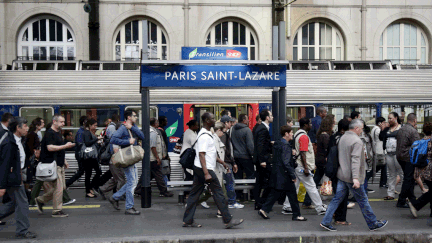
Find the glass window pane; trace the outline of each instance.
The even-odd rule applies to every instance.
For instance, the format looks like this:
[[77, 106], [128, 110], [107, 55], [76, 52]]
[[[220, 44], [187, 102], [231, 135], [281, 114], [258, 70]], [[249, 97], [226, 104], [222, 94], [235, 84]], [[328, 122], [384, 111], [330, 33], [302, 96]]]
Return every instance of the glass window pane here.
[[120, 35], [120, 32], [119, 32], [116, 38], [116, 42], [114, 43], [119, 44], [121, 43]]
[[28, 60], [29, 53], [28, 52], [28, 46], [23, 46], [22, 49], [22, 54], [23, 60]]
[[56, 53], [56, 47], [50, 47], [50, 60], [56, 60], [57, 56]]
[[132, 46], [125, 46], [125, 58], [130, 59], [132, 58]]
[[314, 107], [310, 106], [305, 106], [307, 107], [287, 107], [286, 110], [286, 114], [293, 119], [293, 125], [292, 127], [295, 132], [298, 131], [299, 127], [299, 120], [304, 117], [315, 117], [315, 111]]
[[393, 26], [393, 45], [395, 46], [399, 46], [400, 44], [400, 24], [396, 24], [394, 25]]
[[387, 59], [393, 59], [393, 48], [389, 47], [387, 49]]
[[40, 60], [47, 60], [47, 48], [45, 47], [40, 47]]
[[426, 49], [427, 48], [423, 47], [421, 49], [421, 64], [426, 64]]
[[298, 60], [298, 47], [293, 47], [293, 60]]
[[241, 24], [240, 25], [240, 45], [246, 45], [246, 33], [245, 26]]
[[56, 34], [57, 38], [57, 41], [62, 42], [63, 40], [63, 24], [59, 22], [57, 22], [57, 34], [56, 32], [57, 36]]
[[215, 26], [215, 45], [221, 45], [222, 41], [221, 40], [221, 28], [222, 24], [219, 24]]
[[37, 41], [41, 40], [39, 38], [39, 21], [35, 21], [32, 25], [33, 29], [33, 41]]
[[[341, 47], [337, 47], [336, 50], [336, 60], [342, 60], [341, 57]], [[381, 47], [380, 49], [382, 49]]]
[[164, 33], [162, 31], [161, 35], [162, 33], [162, 44], [167, 44], [166, 38]]
[[421, 46], [426, 46], [426, 43], [425, 38], [423, 34], [421, 34]]
[[382, 116], [387, 119], [390, 112], [394, 112], [398, 113], [400, 118], [403, 123], [406, 123], [406, 119], [408, 114], [411, 113], [415, 113], [417, 118], [417, 129], [420, 134], [422, 131], [424, 122], [432, 122], [432, 109], [431, 105], [383, 105], [382, 108]]
[[73, 42], [73, 38], [68, 28], [67, 33], [67, 42]]
[[408, 24], [404, 24], [404, 44], [405, 46], [409, 46], [410, 44], [410, 25]]
[[250, 50], [250, 60], [256, 60], [255, 55], [255, 47], [251, 47]]
[[325, 59], [326, 58], [325, 55], [325, 47], [320, 47], [319, 50], [319, 59]]
[[27, 28], [24, 33], [22, 39], [22, 41], [28, 41], [28, 28]]
[[298, 35], [299, 34], [296, 34], [293, 42], [293, 45], [298, 45], [298, 37], [297, 39]]
[[332, 59], [332, 48], [330, 47], [326, 47], [326, 59]]
[[167, 46], [162, 46], [162, 60], [167, 60]]
[[332, 45], [332, 27], [328, 25], [326, 25], [326, 45]]
[[307, 60], [308, 58], [308, 48], [306, 47], [302, 47], [302, 60]]
[[380, 38], [380, 46], [383, 46], [383, 33]]
[[383, 47], [380, 47], [379, 50], [380, 60], [384, 60], [383, 55]]
[[51, 19], [49, 21], [49, 36], [50, 36], [49, 40], [52, 41], [56, 41], [55, 36], [56, 38], [56, 29], [55, 25], [56, 21]]
[[131, 44], [131, 38], [132, 40], [131, 33], [132, 30], [131, 29], [132, 25], [131, 22], [130, 22], [126, 24], [125, 27], [125, 32], [126, 44]]
[[[87, 116], [96, 120], [97, 122], [98, 130], [105, 129], [107, 120], [113, 116], [113, 114], [119, 114], [119, 110], [118, 107], [65, 107], [60, 109], [60, 114], [65, 117], [65, 126], [62, 128], [65, 130], [72, 130], [75, 134], [78, 130], [80, 126], [79, 121], [80, 116]], [[97, 131], [97, 135], [98, 133], [100, 131]]]
[[311, 60], [315, 59], [315, 48], [313, 47], [309, 47], [309, 59]]
[[157, 54], [157, 46], [148, 46], [149, 58], [152, 60], [156, 60], [158, 59]]
[[139, 46], [132, 46], [132, 58], [135, 59], [139, 59], [140, 55], [139, 54]]
[[309, 45], [314, 45], [315, 43], [315, 30], [314, 26], [315, 28], [315, 23], [311, 23], [310, 25], [309, 23]]
[[[125, 110], [129, 110], [132, 109], [137, 112], [138, 118], [136, 123], [135, 124], [141, 129], [142, 120], [142, 116], [141, 107], [137, 107], [129, 106], [130, 107], [126, 107]], [[157, 111], [158, 113], [157, 107], [151, 106], [150, 109], [150, 118], [157, 118]]]
[[47, 40], [46, 37], [46, 19], [42, 19], [41, 21], [40, 19], [40, 35], [41, 35], [40, 37], [41, 41], [45, 41]]
[[325, 39], [325, 25], [324, 23], [320, 23], [320, 32], [319, 43], [320, 45], [324, 45]]
[[228, 22], [223, 22], [222, 25], [222, 39], [223, 45], [228, 45]]
[[416, 46], [417, 44], [417, 27], [416, 27], [412, 25], [411, 28], [410, 38], [411, 42], [410, 40], [411, 44], [409, 45], [413, 46]]
[[63, 47], [57, 47], [57, 60], [63, 60], [64, 59], [63, 56]]
[[28, 122], [28, 124], [32, 124], [30, 123], [35, 119], [39, 117], [43, 119], [46, 125], [47, 124], [51, 122], [52, 122], [53, 112], [53, 108], [38, 108], [24, 107], [20, 109], [20, 116], [25, 118]]
[[409, 60], [407, 59], [410, 59], [410, 49], [409, 47], [405, 47], [404, 50], [404, 63], [407, 64], [409, 63]]
[[411, 59], [410, 63], [412, 64], [416, 64], [417, 62], [417, 48], [410, 48], [411, 53], [410, 54], [410, 59]]
[[238, 45], [239, 43], [239, 27], [237, 22], [233, 22], [233, 34], [232, 32], [233, 40], [233, 45]]
[[36, 60], [40, 60], [39, 53], [40, 53], [39, 51], [39, 47], [35, 46], [33, 48], [33, 59]]
[[400, 55], [400, 49], [399, 47], [395, 47], [394, 49], [393, 47], [393, 60], [395, 60], [395, 63], [399, 64], [400, 62], [399, 63]]
[[251, 32], [250, 37], [250, 45], [255, 45], [254, 37], [253, 36]]
[[390, 25], [387, 29], [387, 45], [389, 46], [393, 46], [393, 25]]
[[302, 45], [308, 45], [308, 25], [304, 25], [302, 28]]
[[368, 126], [374, 126], [375, 124], [376, 110], [376, 106], [374, 105], [346, 105], [340, 104], [342, 105], [332, 105], [324, 106], [327, 108], [328, 114], [332, 114], [335, 115], [335, 118], [337, 122], [343, 119], [344, 115], [350, 115], [353, 111], [357, 111], [360, 112], [362, 120], [364, 120]]
[[133, 37], [132, 41], [134, 44], [138, 44], [139, 38], [138, 20], [132, 22], [132, 31]]
[[68, 60], [74, 60], [75, 55], [74, 52], [74, 47], [67, 47], [67, 54]]
[[120, 61], [121, 59], [121, 47], [120, 45], [116, 45], [115, 47], [116, 61]]
[[211, 33], [209, 33], [206, 40], [206, 45], [211, 45]]
[[341, 46], [341, 40], [339, 34], [336, 34], [337, 39], [336, 40], [336, 44], [338, 47]]
[[153, 44], [157, 44], [157, 28], [156, 24], [152, 23], [151, 24], [151, 43]]

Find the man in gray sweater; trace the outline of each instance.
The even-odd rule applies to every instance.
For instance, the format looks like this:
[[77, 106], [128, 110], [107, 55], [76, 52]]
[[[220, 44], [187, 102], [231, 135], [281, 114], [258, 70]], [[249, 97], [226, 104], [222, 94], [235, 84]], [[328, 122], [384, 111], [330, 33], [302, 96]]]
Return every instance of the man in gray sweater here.
[[252, 157], [254, 152], [254, 148], [253, 137], [251, 130], [248, 126], [249, 122], [248, 116], [245, 114], [240, 114], [239, 118], [239, 122], [232, 128], [231, 140], [233, 147], [233, 153], [235, 162], [238, 166], [238, 170], [234, 177], [237, 179], [243, 179], [243, 173], [245, 173], [247, 179], [254, 179], [254, 165]]
[[340, 139], [338, 146], [339, 167], [337, 175], [338, 181], [336, 194], [328, 206], [326, 214], [321, 222], [320, 226], [329, 231], [337, 231], [331, 224], [333, 215], [347, 193], [350, 189], [359, 205], [363, 215], [370, 230], [373, 231], [380, 229], [386, 226], [387, 222], [386, 220], [378, 221], [368, 201], [368, 198], [362, 185], [364, 183], [365, 175], [365, 153], [363, 143], [359, 136], [363, 132], [364, 124], [360, 119], [355, 119], [350, 123], [349, 130]]

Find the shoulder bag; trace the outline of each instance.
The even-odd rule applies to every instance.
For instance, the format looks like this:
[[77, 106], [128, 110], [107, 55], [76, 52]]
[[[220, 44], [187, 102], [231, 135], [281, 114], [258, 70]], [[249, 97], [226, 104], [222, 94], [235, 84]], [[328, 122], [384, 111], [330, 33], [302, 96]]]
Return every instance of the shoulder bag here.
[[[143, 160], [144, 156], [144, 150], [141, 146], [137, 145], [131, 145], [129, 146], [121, 149], [116, 153], [112, 156], [112, 162], [115, 166], [120, 167], [124, 167], [122, 168], [128, 167]], [[128, 130], [131, 138], [133, 138], [132, 134], [130, 130]]]

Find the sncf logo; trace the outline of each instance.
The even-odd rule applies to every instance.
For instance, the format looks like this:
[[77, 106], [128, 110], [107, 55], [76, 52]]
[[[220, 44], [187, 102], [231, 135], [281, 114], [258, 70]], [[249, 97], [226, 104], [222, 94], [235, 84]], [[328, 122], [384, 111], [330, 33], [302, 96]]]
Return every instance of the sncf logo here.
[[241, 52], [234, 50], [227, 50], [226, 53], [227, 58], [240, 58], [242, 54]]

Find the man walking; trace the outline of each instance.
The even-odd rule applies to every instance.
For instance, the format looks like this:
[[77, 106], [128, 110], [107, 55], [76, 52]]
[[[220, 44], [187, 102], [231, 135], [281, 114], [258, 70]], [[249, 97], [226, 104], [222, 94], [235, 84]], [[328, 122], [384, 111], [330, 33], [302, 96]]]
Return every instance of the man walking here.
[[84, 165], [82, 164], [82, 160], [79, 156], [79, 152], [82, 144], [83, 144], [83, 134], [85, 130], [84, 126], [88, 119], [88, 117], [86, 116], [81, 116], [79, 120], [80, 124], [80, 127], [75, 137], [75, 142], [77, 145], [75, 148], [75, 157], [78, 163], [78, 169], [76, 173], [66, 182], [66, 187], [69, 187], [76, 181], [84, 174]]
[[54, 115], [52, 126], [46, 131], [41, 143], [41, 163], [51, 163], [56, 160], [57, 168], [57, 179], [50, 182], [44, 182], [43, 186], [45, 193], [35, 199], [36, 204], [40, 213], [43, 213], [43, 208], [44, 204], [51, 200], [53, 201], [53, 208], [52, 217], [67, 217], [69, 216], [62, 211], [62, 203], [63, 191], [65, 188], [65, 170], [69, 166], [65, 158], [65, 150], [74, 147], [75, 143], [69, 142], [65, 144], [61, 133], [62, 128], [65, 124], [65, 118], [60, 115]]
[[227, 201], [224, 195], [220, 184], [214, 171], [216, 167], [217, 152], [213, 137], [210, 131], [211, 128], [215, 126], [215, 119], [213, 114], [207, 112], [202, 115], [203, 128], [201, 130], [198, 135], [195, 149], [197, 153], [194, 163], [194, 177], [192, 189], [188, 198], [186, 210], [183, 219], [183, 227], [203, 227], [194, 221], [194, 216], [199, 198], [205, 188], [205, 183], [210, 188], [214, 200], [218, 208], [222, 215], [222, 218], [226, 229], [231, 228], [242, 223], [244, 219], [236, 220], [232, 219], [232, 215], [229, 213]]
[[363, 215], [370, 230], [374, 231], [385, 227], [388, 222], [387, 220], [378, 221], [370, 205], [365, 191], [363, 185], [360, 184], [364, 182], [365, 176], [366, 168], [365, 153], [363, 143], [359, 136], [363, 132], [364, 124], [360, 119], [355, 119], [350, 123], [349, 128], [341, 138], [338, 144], [338, 154], [340, 166], [337, 173], [337, 177], [339, 180], [337, 186], [337, 191], [329, 206], [328, 206], [327, 211], [320, 225], [323, 228], [330, 231], [337, 231], [331, 224], [333, 215], [349, 190], [351, 191], [359, 205]]
[[317, 116], [311, 119], [311, 122], [312, 126], [309, 132], [308, 131], [308, 135], [310, 139], [314, 149], [315, 152], [316, 150], [316, 146], [317, 140], [316, 136], [322, 121], [322, 119], [324, 119], [327, 114], [327, 111], [325, 107], [321, 106], [317, 108]]
[[[295, 133], [294, 138], [295, 149], [299, 155], [297, 158], [296, 162], [298, 166], [295, 170], [295, 173], [298, 179], [296, 185], [297, 191], [300, 184], [298, 183], [302, 182], [312, 202], [315, 206], [315, 209], [319, 215], [325, 214], [326, 210], [326, 206], [322, 202], [320, 195], [318, 191], [311, 171], [315, 169], [315, 158], [312, 144], [311, 140], [307, 134], [311, 129], [311, 119], [304, 117], [299, 120], [300, 125], [300, 129]], [[291, 206], [289, 201], [287, 197], [284, 204], [283, 212], [291, 212]]]
[[16, 226], [16, 238], [25, 239], [37, 238], [36, 234], [29, 231], [30, 223], [28, 218], [29, 208], [27, 195], [24, 188], [21, 173], [25, 165], [25, 152], [21, 141], [22, 137], [26, 136], [28, 131], [27, 120], [20, 117], [15, 117], [10, 123], [10, 132], [5, 132], [0, 138], [0, 198], [7, 192], [11, 200], [0, 206], [0, 220], [15, 212]]
[[[135, 124], [138, 117], [136, 112], [132, 110], [125, 110], [124, 117], [125, 123], [119, 127], [119, 129], [115, 132], [111, 138], [110, 142], [115, 145], [118, 145], [122, 148], [132, 145], [137, 145], [137, 137], [144, 141], [144, 135], [139, 128]], [[137, 173], [137, 169], [136, 164], [127, 167], [123, 168], [126, 178], [126, 184], [118, 191], [110, 197], [108, 199], [113, 206], [116, 210], [120, 210], [119, 205], [119, 201], [122, 196], [126, 194], [125, 214], [130, 215], [138, 215], [141, 213], [134, 209], [134, 190], [136, 187], [138, 179]], [[130, 136], [129, 129], [132, 134], [133, 137]]]
[[415, 113], [410, 113], [407, 117], [407, 122], [399, 131], [396, 137], [397, 141], [396, 154], [397, 159], [403, 170], [404, 174], [401, 192], [399, 196], [398, 201], [396, 206], [402, 208], [406, 208], [410, 207], [406, 203], [407, 198], [411, 200], [416, 198], [414, 194], [414, 188], [415, 184], [414, 175], [414, 166], [410, 162], [409, 149], [410, 151], [411, 146], [416, 140], [420, 140], [419, 134], [416, 128], [417, 120]]
[[238, 171], [235, 175], [235, 179], [243, 179], [243, 173], [247, 174], [246, 175], [246, 179], [254, 179], [254, 172], [253, 155], [254, 151], [253, 136], [251, 131], [248, 126], [249, 122], [247, 114], [240, 114], [239, 121], [232, 129], [231, 142], [232, 140], [234, 158], [236, 163], [238, 167]]

